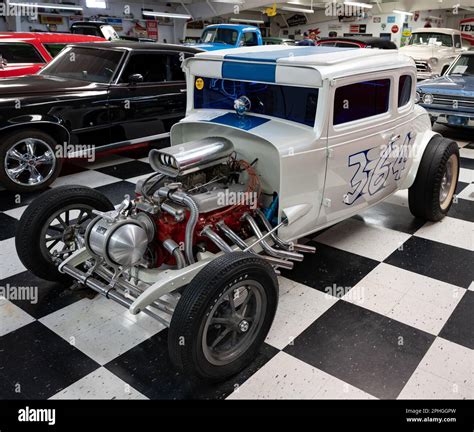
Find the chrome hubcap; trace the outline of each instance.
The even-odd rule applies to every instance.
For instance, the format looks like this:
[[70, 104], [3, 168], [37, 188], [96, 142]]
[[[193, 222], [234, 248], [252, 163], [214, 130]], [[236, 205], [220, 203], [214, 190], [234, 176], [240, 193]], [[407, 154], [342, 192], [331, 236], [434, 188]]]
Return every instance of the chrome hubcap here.
[[4, 169], [9, 179], [14, 183], [26, 186], [33, 186], [43, 183], [49, 179], [55, 170], [56, 164], [56, 160], [52, 147], [46, 142], [37, 138], [28, 138], [17, 142], [7, 151], [4, 163]]
[[446, 209], [451, 202], [454, 192], [456, 185], [457, 179], [456, 179], [458, 168], [458, 161], [456, 155], [452, 154], [450, 157], [446, 165], [446, 168], [441, 181], [439, 197], [440, 205], [441, 209]]
[[209, 362], [215, 365], [223, 365], [228, 364], [242, 355], [253, 343], [264, 321], [267, 302], [266, 294], [262, 285], [255, 280], [247, 280], [236, 283], [227, 289], [213, 307], [206, 321], [203, 332], [202, 345], [204, 355]]

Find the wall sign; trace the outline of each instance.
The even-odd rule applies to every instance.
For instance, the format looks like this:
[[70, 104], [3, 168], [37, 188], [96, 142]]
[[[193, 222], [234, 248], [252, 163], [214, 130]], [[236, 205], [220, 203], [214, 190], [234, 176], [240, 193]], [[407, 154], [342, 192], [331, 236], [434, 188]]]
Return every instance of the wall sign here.
[[349, 28], [350, 33], [359, 33], [359, 25], [350, 25], [350, 30]]
[[50, 24], [59, 25], [63, 24], [63, 18], [62, 16], [54, 15], [40, 15], [40, 23], [43, 24]]
[[395, 23], [396, 21], [396, 17], [394, 16], [388, 16], [387, 19], [387, 23]]
[[148, 37], [152, 39], [158, 40], [158, 22], [153, 20], [147, 20], [146, 23], [146, 28]]
[[303, 25], [307, 24], [307, 20], [305, 15], [299, 14], [295, 14], [286, 20], [288, 25], [288, 26], [292, 27], [294, 26]]
[[474, 44], [474, 18], [467, 18], [460, 21], [460, 30], [462, 33], [462, 37], [469, 41], [473, 46]]
[[399, 29], [398, 25], [393, 25], [391, 28], [391, 32], [394, 33], [398, 33]]

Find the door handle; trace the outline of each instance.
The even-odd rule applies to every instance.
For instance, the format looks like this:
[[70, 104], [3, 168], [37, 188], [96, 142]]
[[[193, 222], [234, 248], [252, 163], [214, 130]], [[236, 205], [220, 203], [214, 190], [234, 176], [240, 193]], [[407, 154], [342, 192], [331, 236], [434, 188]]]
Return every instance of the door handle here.
[[188, 91], [185, 89], [180, 89], [181, 94], [182, 93], [186, 93]]

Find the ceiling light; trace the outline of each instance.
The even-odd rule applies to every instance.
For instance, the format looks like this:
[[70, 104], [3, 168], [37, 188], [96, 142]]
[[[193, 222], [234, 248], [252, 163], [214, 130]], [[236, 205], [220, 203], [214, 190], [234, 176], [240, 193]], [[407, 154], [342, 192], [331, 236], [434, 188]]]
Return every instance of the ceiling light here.
[[12, 6], [26, 7], [35, 8], [47, 9], [66, 10], [71, 10], [82, 11], [84, 7], [74, 5], [47, 3], [32, 3], [12, 2], [7, 3]]
[[146, 11], [142, 11], [143, 16], [144, 15], [156, 17], [160, 17], [182, 19], [191, 19], [192, 17], [191, 15], [181, 14], [162, 12]]
[[345, 5], [358, 7], [371, 9], [372, 7], [373, 9], [373, 5], [372, 5], [365, 3], [350, 1], [344, 1], [344, 3]]
[[211, 0], [211, 2], [216, 3], [236, 4], [243, 4], [246, 2], [243, 0]]
[[393, 13], [401, 14], [404, 15], [411, 16], [415, 15], [413, 13], [399, 10], [394, 9], [396, 10], [393, 10]]
[[239, 22], [255, 24], [263, 24], [266, 23], [262, 20], [251, 19], [237, 18], [230, 18], [229, 22]]
[[282, 7], [279, 9], [286, 11], [296, 12], [305, 13], [314, 13], [314, 10], [310, 9], [299, 8], [293, 7], [288, 7], [284, 6], [286, 7]]

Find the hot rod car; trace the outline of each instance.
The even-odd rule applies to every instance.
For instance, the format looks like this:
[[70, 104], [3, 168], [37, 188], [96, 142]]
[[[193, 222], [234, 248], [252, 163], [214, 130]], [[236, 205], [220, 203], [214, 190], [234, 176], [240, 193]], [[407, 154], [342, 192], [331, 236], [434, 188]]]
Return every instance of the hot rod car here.
[[459, 153], [457, 144], [432, 131], [428, 113], [415, 103], [416, 68], [412, 59], [392, 51], [310, 47], [288, 47], [283, 45], [226, 50], [199, 54], [183, 62], [187, 78], [187, 116], [171, 129], [171, 147], [151, 150], [149, 160], [156, 173], [138, 183], [135, 198], [126, 197], [116, 210], [107, 198], [95, 190], [80, 186], [65, 186], [48, 191], [30, 205], [23, 214], [16, 237], [16, 247], [23, 264], [38, 277], [53, 280], [70, 278], [127, 307], [132, 314], [147, 313], [168, 327], [169, 354], [175, 365], [190, 375], [208, 379], [224, 379], [241, 370], [254, 359], [269, 330], [278, 304], [278, 269], [290, 269], [308, 253], [317, 253], [314, 247], [298, 243], [299, 239], [342, 220], [380, 201], [400, 189], [408, 188], [410, 209], [415, 216], [432, 221], [440, 220], [449, 210], [458, 178]]

